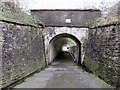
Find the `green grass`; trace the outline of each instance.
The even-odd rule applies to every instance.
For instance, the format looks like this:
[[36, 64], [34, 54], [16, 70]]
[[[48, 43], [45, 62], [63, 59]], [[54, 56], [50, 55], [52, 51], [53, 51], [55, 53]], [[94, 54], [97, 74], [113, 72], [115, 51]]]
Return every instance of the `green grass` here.
[[3, 20], [16, 23], [28, 25], [37, 26], [37, 27], [44, 26], [44, 23], [40, 21], [37, 17], [32, 15], [28, 15], [28, 14], [19, 9], [15, 10], [11, 10], [10, 8], [10, 10], [6, 9], [4, 4], [2, 3], [0, 3], [0, 20]]

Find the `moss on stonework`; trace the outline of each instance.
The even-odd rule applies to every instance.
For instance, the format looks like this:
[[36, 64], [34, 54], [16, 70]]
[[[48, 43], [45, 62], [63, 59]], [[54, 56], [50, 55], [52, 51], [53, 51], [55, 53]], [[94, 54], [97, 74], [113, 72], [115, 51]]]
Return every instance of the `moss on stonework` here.
[[117, 85], [118, 77], [116, 72], [115, 74], [116, 69], [114, 68], [109, 68], [107, 65], [101, 64], [98, 69], [99, 70], [95, 71], [95, 75], [96, 73], [97, 75], [98, 76], [104, 80], [108, 83], [112, 85], [112, 86], [116, 86]]
[[83, 63], [86, 68], [92, 72], [96, 72], [95, 71], [99, 66], [99, 64], [95, 61], [94, 60], [87, 57], [85, 57], [85, 59]]
[[[21, 73], [21, 74], [19, 74], [10, 79], [3, 82], [2, 80], [2, 86], [1, 86], [3, 88], [10, 85], [11, 84], [11, 87], [13, 83], [13, 86], [16, 85], [17, 83], [19, 83], [19, 79], [21, 81], [22, 79], [24, 79], [33, 73], [35, 73], [36, 71], [41, 71], [45, 67], [45, 60], [42, 60], [42, 62], [38, 66], [32, 66], [32, 67], [27, 68], [27, 70], [25, 71], [25, 73]], [[16, 82], [17, 81], [17, 82]], [[16, 82], [16, 83], [15, 82]]]
[[5, 9], [5, 7], [4, 3], [0, 3], [0, 7], [3, 7], [1, 8], [3, 9], [0, 8], [0, 20], [2, 20], [6, 21], [20, 24], [29, 25], [33, 26], [38, 27], [44, 26], [44, 23], [39, 20], [36, 16], [30, 15], [29, 15], [23, 11], [19, 9], [15, 10], [13, 10]]
[[100, 84], [107, 87], [108, 88], [116, 88], [114, 87], [113, 87], [108, 84], [94, 75], [95, 74], [89, 74], [91, 78], [95, 80], [96, 81], [100, 81], [97, 83], [101, 83]]
[[85, 57], [83, 64], [83, 65], [87, 70], [92, 72], [94, 74], [102, 79], [109, 84], [115, 87], [117, 86], [118, 82], [118, 76], [119, 78], [118, 73], [116, 68], [108, 67], [110, 66], [106, 64], [108, 63], [100, 63], [98, 60], [98, 62], [93, 59], [89, 58], [90, 57]]

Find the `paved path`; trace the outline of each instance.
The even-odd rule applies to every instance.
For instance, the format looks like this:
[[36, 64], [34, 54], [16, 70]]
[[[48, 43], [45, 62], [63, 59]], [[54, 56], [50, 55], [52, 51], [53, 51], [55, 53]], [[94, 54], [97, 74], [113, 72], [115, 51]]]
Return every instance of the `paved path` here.
[[53, 64], [44, 70], [40, 72], [35, 74], [31, 77], [27, 78], [23, 83], [19, 84], [13, 88], [110, 88], [110, 86], [106, 84], [106, 83], [99, 79], [97, 77], [93, 75], [88, 73], [79, 67], [70, 59], [69, 60], [65, 59], [67, 60], [58, 60], [52, 63]]

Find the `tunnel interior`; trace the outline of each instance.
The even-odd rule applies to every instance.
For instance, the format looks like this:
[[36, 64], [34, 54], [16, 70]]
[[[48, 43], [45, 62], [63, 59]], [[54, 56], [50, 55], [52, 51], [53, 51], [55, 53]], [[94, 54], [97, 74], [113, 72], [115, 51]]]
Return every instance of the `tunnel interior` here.
[[70, 58], [74, 61], [78, 63], [80, 63], [80, 59], [81, 55], [80, 53], [81, 51], [81, 47], [80, 49], [81, 45], [80, 42], [75, 36], [68, 34], [62, 34], [55, 36], [50, 42], [50, 61], [52, 62], [56, 60], [58, 60], [58, 58], [62, 58], [61, 61], [64, 57], [65, 60], [68, 60], [65, 58]]

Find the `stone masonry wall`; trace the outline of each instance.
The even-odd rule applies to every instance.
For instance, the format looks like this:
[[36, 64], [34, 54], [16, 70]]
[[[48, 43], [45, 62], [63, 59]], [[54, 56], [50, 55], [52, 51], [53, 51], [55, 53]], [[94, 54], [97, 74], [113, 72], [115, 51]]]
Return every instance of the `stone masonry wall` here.
[[42, 9], [38, 10], [31, 10], [32, 14], [38, 16], [42, 22], [44, 22], [47, 26], [60, 27], [64, 26], [65, 27], [69, 26], [78, 27], [88, 27], [92, 22], [93, 21], [97, 18], [101, 16], [101, 11], [97, 10], [89, 10], [91, 9], [87, 10], [85, 10], [73, 9], [75, 10], [71, 9], [65, 9], [67, 10], [63, 9], [54, 9], [56, 10], [52, 9], [54, 10], [50, 9], [51, 10], [45, 9], [44, 10]]
[[114, 86], [115, 86], [119, 87], [120, 85], [120, 72], [119, 74], [120, 66], [120, 35], [119, 37], [120, 33], [120, 24], [112, 24], [114, 25], [110, 24], [112, 25], [107, 25], [105, 26], [92, 28], [89, 30], [88, 41], [86, 42], [85, 51], [85, 57], [83, 65], [90, 71], [98, 76], [104, 80], [108, 83]]
[[2, 56], [0, 60], [2, 65], [2, 87], [5, 87], [16, 81], [17, 81], [25, 77], [38, 70], [43, 68], [45, 65], [44, 45], [43, 41], [42, 32], [40, 28], [29, 26], [20, 25], [16, 24], [9, 23], [0, 21], [0, 47], [2, 50]]

